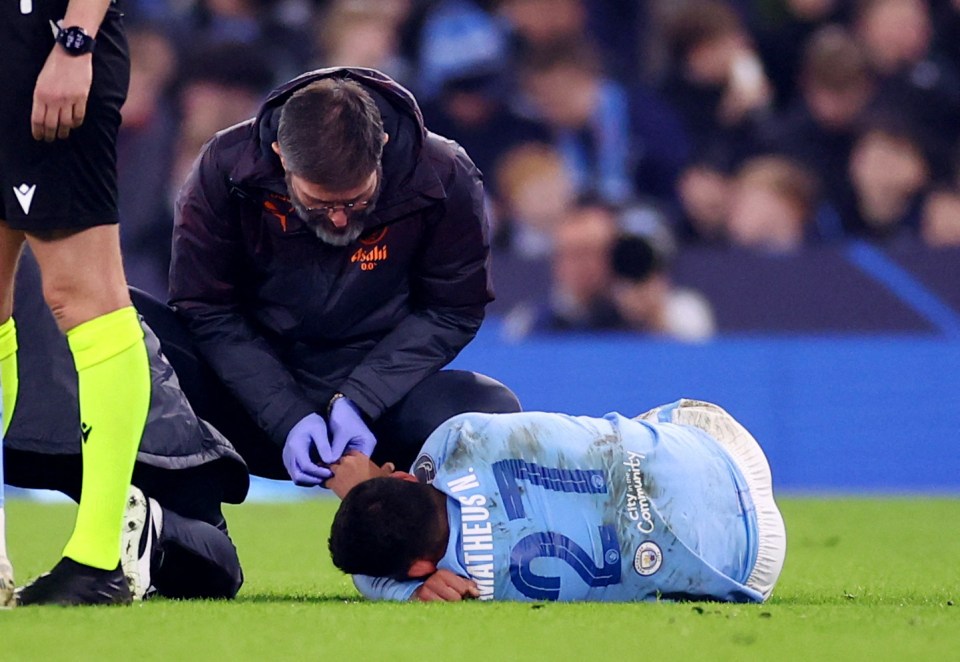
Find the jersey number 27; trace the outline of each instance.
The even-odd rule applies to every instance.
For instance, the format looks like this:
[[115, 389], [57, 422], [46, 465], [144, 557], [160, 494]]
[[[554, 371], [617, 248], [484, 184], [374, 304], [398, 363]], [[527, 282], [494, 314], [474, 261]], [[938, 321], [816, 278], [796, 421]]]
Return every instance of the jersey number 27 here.
[[[599, 564], [589, 553], [569, 537], [557, 532], [541, 532], [529, 534], [518, 541], [511, 551], [510, 574], [513, 585], [523, 595], [536, 600], [558, 600], [560, 593], [560, 578], [535, 574], [531, 567], [532, 561], [538, 558], [557, 558], [568, 564], [589, 587], [602, 587], [619, 583], [621, 574], [619, 544], [614, 527], [610, 525], [601, 525], [599, 529], [601, 556]], [[576, 470], [549, 468], [520, 460], [514, 459], [496, 462], [492, 466], [506, 513], [511, 520], [525, 518], [519, 483], [524, 482], [546, 490], [570, 493], [607, 493], [607, 486], [603, 472], [595, 470]]]

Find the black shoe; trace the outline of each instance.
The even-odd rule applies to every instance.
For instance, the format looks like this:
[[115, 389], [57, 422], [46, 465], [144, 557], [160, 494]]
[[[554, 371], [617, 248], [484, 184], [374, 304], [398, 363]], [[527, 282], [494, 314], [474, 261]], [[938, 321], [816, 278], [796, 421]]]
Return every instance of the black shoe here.
[[18, 602], [20, 606], [57, 604], [65, 606], [131, 604], [132, 596], [123, 573], [119, 565], [115, 570], [109, 571], [94, 568], [63, 557], [53, 569], [17, 591]]

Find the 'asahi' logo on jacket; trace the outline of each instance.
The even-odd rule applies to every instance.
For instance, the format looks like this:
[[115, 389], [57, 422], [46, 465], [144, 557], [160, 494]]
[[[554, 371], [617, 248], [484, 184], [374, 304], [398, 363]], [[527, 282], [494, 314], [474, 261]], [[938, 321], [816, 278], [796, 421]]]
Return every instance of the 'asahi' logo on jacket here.
[[351, 256], [351, 263], [360, 263], [361, 270], [368, 271], [373, 270], [379, 262], [384, 261], [388, 259], [388, 246], [376, 246], [367, 250], [360, 248]]

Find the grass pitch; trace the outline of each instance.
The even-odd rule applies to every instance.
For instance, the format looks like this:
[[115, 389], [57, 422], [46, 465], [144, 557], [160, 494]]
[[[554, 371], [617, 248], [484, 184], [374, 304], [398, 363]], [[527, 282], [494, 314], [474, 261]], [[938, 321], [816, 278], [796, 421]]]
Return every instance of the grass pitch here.
[[[751, 659], [960, 660], [960, 499], [779, 499], [787, 526], [789, 546], [784, 572], [772, 599], [765, 605], [683, 604], [375, 604], [360, 601], [350, 582], [331, 566], [326, 550], [326, 534], [337, 502], [328, 499], [305, 503], [230, 507], [226, 514], [246, 571], [247, 582], [234, 603], [150, 601], [127, 608], [30, 608], [0, 612], [0, 660], [248, 660], [316, 659], [335, 660], [514, 660]], [[8, 537], [19, 582], [53, 566], [72, 526], [74, 507], [14, 501], [7, 504]]]

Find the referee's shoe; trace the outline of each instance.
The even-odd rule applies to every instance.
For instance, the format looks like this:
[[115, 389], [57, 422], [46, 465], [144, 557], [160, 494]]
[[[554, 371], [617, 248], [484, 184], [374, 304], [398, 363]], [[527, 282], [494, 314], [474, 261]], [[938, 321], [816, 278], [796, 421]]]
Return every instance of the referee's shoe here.
[[111, 572], [84, 565], [65, 557], [48, 573], [40, 576], [30, 584], [17, 590], [17, 602], [21, 606], [53, 604], [62, 605], [96, 605], [129, 604], [135, 599], [142, 599], [152, 591], [150, 584], [150, 564], [162, 524], [162, 511], [156, 501], [146, 497], [140, 489], [131, 486], [124, 515], [121, 542], [121, 564]]
[[49, 573], [45, 573], [29, 584], [17, 590], [17, 598], [19, 606], [42, 605], [62, 605], [66, 606], [128, 604], [132, 603], [132, 596], [120, 566], [111, 571], [94, 568], [63, 557]]

